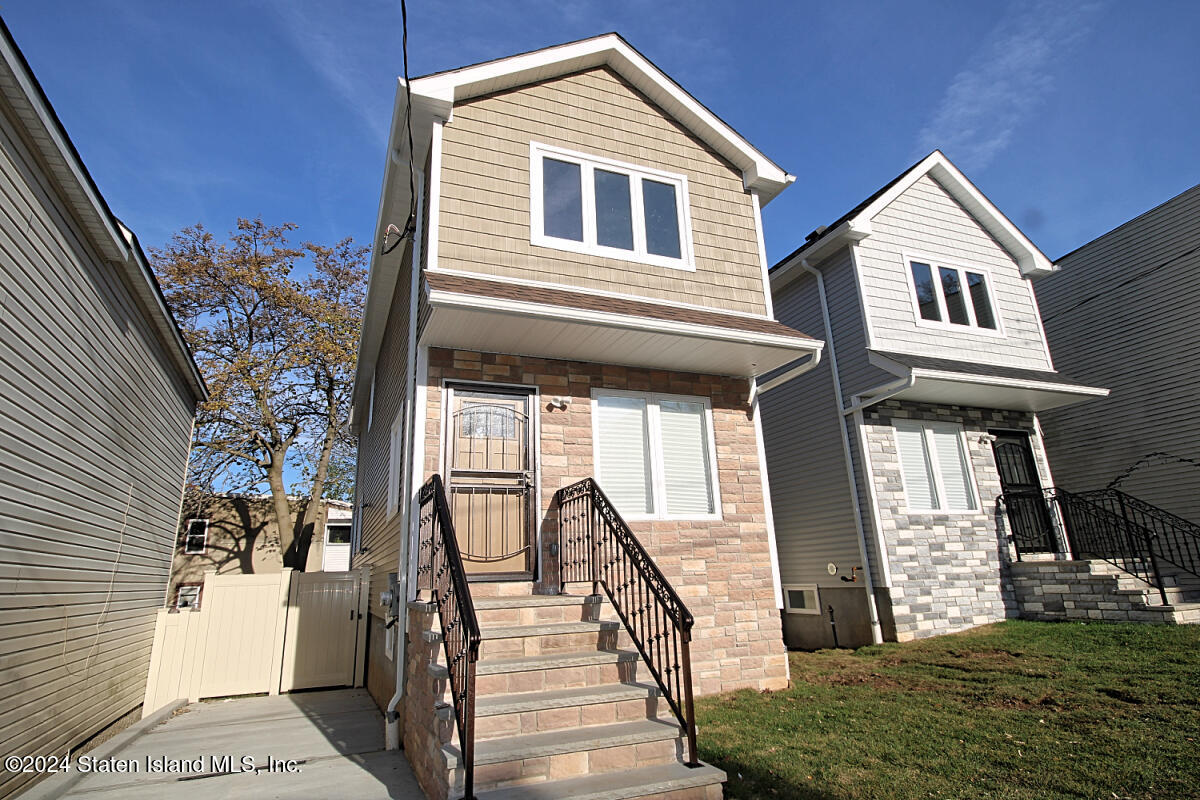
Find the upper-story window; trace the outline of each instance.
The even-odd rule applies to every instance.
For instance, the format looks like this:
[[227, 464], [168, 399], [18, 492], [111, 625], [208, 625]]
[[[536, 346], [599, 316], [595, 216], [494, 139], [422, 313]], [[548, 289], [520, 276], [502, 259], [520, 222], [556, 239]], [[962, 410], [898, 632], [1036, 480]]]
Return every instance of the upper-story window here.
[[686, 177], [540, 144], [531, 143], [531, 242], [536, 245], [686, 270], [694, 270]]
[[908, 263], [915, 304], [920, 320], [935, 324], [970, 327], [997, 332], [999, 327], [988, 274], [982, 270], [939, 264], [935, 262], [909, 259]]

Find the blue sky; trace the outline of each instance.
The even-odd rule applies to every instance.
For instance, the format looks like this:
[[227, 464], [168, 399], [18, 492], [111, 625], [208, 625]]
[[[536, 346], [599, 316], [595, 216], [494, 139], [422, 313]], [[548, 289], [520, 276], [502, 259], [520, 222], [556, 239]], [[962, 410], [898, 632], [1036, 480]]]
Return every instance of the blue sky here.
[[[426, 2], [410, 0], [410, 69], [414, 76], [615, 30], [799, 180], [763, 211], [768, 253], [773, 262], [801, 243], [808, 231], [841, 215], [934, 147], [941, 147], [1052, 259], [1200, 181], [1200, 4], [1192, 2], [896, 2], [780, 3], [641, 0], [600, 2]], [[0, 10], [113, 210], [151, 247], [196, 221], [223, 234], [239, 215], [297, 222], [303, 237], [328, 243], [347, 234], [365, 243], [373, 234], [389, 119], [401, 57], [400, 0], [220, 2], [4, 0]]]

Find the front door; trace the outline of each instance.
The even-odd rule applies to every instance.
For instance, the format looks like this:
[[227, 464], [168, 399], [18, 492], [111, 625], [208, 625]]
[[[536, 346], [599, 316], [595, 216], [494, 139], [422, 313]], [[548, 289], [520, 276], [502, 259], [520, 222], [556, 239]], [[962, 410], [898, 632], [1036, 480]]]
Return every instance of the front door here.
[[468, 577], [474, 580], [530, 580], [534, 569], [535, 543], [532, 507], [535, 482], [535, 460], [532, 454], [531, 391], [522, 389], [500, 389], [477, 387], [454, 387], [449, 390], [451, 411], [447, 434], [447, 484], [452, 520]]
[[1014, 431], [990, 431], [997, 438], [993, 446], [994, 454], [1014, 539], [1020, 553], [1055, 552], [1055, 538], [1050, 514], [1047, 507], [1028, 434]]

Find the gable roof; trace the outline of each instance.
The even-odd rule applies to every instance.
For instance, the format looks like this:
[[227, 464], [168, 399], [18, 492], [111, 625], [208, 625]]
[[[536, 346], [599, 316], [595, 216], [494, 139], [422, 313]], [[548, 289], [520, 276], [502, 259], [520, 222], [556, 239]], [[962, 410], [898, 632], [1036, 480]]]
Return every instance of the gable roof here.
[[865, 200], [814, 236], [770, 269], [772, 288], [780, 288], [801, 272], [793, 266], [802, 258], [814, 258], [842, 244], [860, 241], [872, 233], [871, 220], [926, 174], [937, 182], [1013, 256], [1025, 277], [1039, 277], [1056, 271], [1054, 264], [939, 150], [935, 150], [886, 184]]
[[110, 210], [32, 70], [4, 22], [0, 18], [0, 102], [7, 104], [45, 166], [44, 173], [57, 187], [80, 223], [83, 232], [101, 257], [120, 272], [133, 290], [147, 318], [178, 372], [184, 378], [197, 402], [208, 399], [207, 389], [178, 325], [166, 304], [160, 288], [136, 237]]
[[677, 121], [742, 171], [745, 188], [759, 191], [763, 206], [795, 179], [673, 80], [617, 33], [613, 32], [589, 38], [416, 78], [411, 83], [412, 93], [441, 103], [448, 114], [453, 103], [558, 77], [601, 66], [611, 68]]

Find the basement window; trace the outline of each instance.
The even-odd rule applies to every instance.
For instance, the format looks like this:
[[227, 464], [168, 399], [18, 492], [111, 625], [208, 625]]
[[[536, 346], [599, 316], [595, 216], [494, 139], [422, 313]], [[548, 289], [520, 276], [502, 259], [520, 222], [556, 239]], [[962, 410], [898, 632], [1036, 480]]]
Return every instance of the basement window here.
[[783, 587], [785, 603], [785, 610], [789, 613], [815, 615], [820, 613], [818, 589], [815, 585], [792, 585]]
[[533, 245], [679, 269], [694, 270], [688, 207], [687, 177], [544, 145], [531, 143], [531, 241]]
[[987, 273], [980, 270], [941, 265], [930, 261], [910, 260], [909, 265], [914, 304], [920, 321], [953, 327], [960, 326], [995, 331], [999, 328]]

